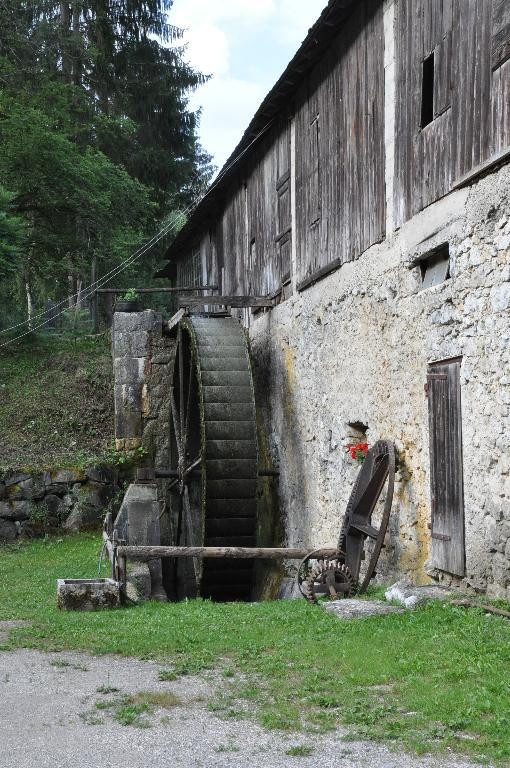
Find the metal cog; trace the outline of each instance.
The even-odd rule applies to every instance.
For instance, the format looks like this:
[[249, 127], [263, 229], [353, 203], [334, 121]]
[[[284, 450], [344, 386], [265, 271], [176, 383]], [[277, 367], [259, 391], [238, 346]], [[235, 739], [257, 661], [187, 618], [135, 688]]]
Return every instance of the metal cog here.
[[320, 560], [310, 571], [301, 586], [301, 592], [308, 601], [312, 603], [317, 603], [317, 598], [316, 589], [318, 585], [325, 585], [329, 590], [331, 599], [336, 599], [338, 596], [336, 585], [340, 584], [344, 585], [341, 592], [343, 596], [348, 597], [352, 596], [355, 591], [355, 584], [353, 576], [348, 566], [336, 560]]

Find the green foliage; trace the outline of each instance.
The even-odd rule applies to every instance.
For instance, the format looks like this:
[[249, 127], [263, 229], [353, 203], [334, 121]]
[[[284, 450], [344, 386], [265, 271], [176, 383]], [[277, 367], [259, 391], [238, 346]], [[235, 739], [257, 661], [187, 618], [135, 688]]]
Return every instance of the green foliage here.
[[130, 288], [122, 297], [122, 300], [127, 301], [133, 301], [137, 299], [138, 299], [138, 294], [134, 288]]
[[14, 214], [12, 205], [13, 195], [0, 185], [0, 278], [4, 277], [9, 273], [14, 271], [20, 262], [22, 246], [25, 244], [28, 232], [26, 222], [21, 216]]
[[95, 576], [101, 538], [90, 533], [59, 540], [35, 541], [0, 551], [0, 619], [26, 619], [32, 625], [13, 629], [5, 648], [20, 646], [57, 651], [72, 649], [158, 659], [176, 674], [206, 674], [212, 666], [236, 671], [234, 678], [213, 677], [223, 685], [209, 707], [224, 717], [254, 717], [266, 727], [293, 731], [322, 732], [341, 724], [348, 725], [351, 737], [378, 738], [419, 752], [451, 749], [469, 754], [478, 761], [507, 764], [510, 760], [510, 681], [504, 672], [510, 664], [510, 622], [505, 619], [436, 602], [411, 612], [344, 622], [305, 601], [279, 601], [256, 604], [231, 603], [219, 604], [198, 600], [169, 604], [149, 602], [139, 606], [85, 614], [57, 610], [54, 579], [63, 577], [84, 578]]
[[46, 467], [67, 466], [84, 467], [105, 460], [108, 464], [114, 456], [125, 462], [125, 457], [113, 451], [113, 395], [111, 354], [109, 339], [105, 336], [91, 338], [84, 332], [69, 333], [56, 337], [47, 334], [31, 335], [16, 345], [0, 349], [0, 431], [1, 437], [0, 468], [24, 467], [34, 470]]
[[294, 756], [299, 757], [312, 755], [313, 751], [313, 747], [306, 745], [295, 745], [286, 750], [286, 754], [290, 756]]
[[[143, 3], [123, 0], [113, 3], [102, 0], [74, 5], [47, 0], [4, 0], [0, 5], [0, 183], [13, 192], [12, 215], [22, 216], [7, 223], [7, 238], [2, 235], [2, 197], [0, 193], [0, 277], [17, 255], [18, 272], [0, 286], [0, 304], [11, 321], [26, 316], [19, 308], [29, 294], [39, 308], [48, 297], [58, 301], [90, 280], [92, 260], [100, 277], [121, 263], [169, 218], [178, 221], [178, 211], [194, 201], [211, 176], [210, 159], [196, 142], [197, 115], [188, 109], [188, 95], [205, 80], [183, 61], [179, 30], [167, 23], [170, 0], [151, 0]], [[150, 278], [170, 238], [166, 238], [122, 275], [128, 280]], [[19, 231], [24, 221], [31, 234], [21, 250], [12, 228]]]

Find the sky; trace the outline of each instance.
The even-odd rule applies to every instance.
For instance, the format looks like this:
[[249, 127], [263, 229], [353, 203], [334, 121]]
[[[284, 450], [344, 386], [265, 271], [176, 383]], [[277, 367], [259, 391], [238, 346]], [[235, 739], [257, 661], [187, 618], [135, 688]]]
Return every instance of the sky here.
[[211, 79], [190, 96], [191, 109], [201, 109], [199, 136], [202, 145], [213, 157], [213, 163], [220, 168], [237, 144], [260, 103], [283, 71], [328, 0], [175, 0], [169, 15], [169, 22], [185, 29], [184, 41], [187, 45], [185, 57], [190, 64], [205, 74], [211, 75]]

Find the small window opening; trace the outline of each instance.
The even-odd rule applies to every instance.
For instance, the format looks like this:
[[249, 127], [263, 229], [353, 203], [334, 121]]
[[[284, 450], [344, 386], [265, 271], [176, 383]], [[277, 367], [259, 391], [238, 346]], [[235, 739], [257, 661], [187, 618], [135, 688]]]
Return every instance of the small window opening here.
[[434, 118], [434, 53], [432, 53], [423, 61], [422, 68], [422, 88], [421, 111], [421, 127], [423, 128], [432, 122]]
[[368, 426], [360, 421], [355, 421], [353, 422], [348, 422], [347, 426], [350, 432], [355, 436], [366, 437], [368, 430]]
[[422, 283], [422, 290], [439, 284], [445, 281], [449, 276], [449, 268], [450, 264], [449, 255], [449, 246], [446, 242], [424, 257], [420, 262], [420, 268]]

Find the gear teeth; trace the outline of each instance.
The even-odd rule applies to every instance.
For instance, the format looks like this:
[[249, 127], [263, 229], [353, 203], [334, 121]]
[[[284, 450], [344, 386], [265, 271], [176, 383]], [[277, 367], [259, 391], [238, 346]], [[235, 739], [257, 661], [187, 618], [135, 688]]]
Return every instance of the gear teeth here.
[[321, 581], [323, 577], [330, 573], [341, 575], [343, 583], [348, 584], [348, 590], [344, 593], [346, 597], [350, 597], [355, 592], [355, 586], [353, 577], [349, 567], [337, 560], [327, 561], [319, 561], [311, 570], [302, 585], [302, 593], [309, 602], [313, 603], [317, 603], [317, 597], [315, 592], [316, 582]]

